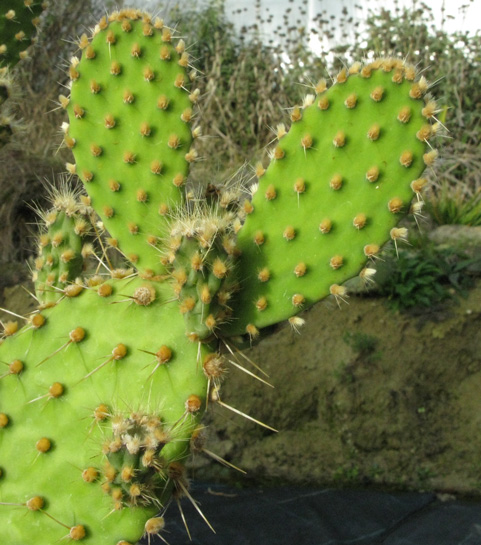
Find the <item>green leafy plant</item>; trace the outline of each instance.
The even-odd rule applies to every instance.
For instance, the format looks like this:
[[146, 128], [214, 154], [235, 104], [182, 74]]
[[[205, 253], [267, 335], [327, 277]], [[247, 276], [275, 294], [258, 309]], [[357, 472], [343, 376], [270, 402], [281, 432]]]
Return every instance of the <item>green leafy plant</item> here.
[[[343, 282], [359, 273], [367, 281], [384, 242], [406, 240], [406, 230], [396, 226], [426, 182], [420, 174], [438, 155], [425, 144], [438, 130], [432, 119], [437, 107], [431, 98], [424, 99], [429, 87], [413, 66], [391, 57], [342, 69], [329, 89], [323, 79], [290, 114], [291, 128], [278, 125], [269, 167], [256, 166], [257, 184], [189, 185], [189, 166], [198, 159], [197, 143], [203, 133], [197, 123], [199, 92], [191, 87], [196, 77], [185, 45], [164, 22], [134, 9], [125, 9], [101, 19], [90, 36], [82, 35], [78, 43], [82, 58], [71, 58], [71, 95], [58, 98], [70, 121], [63, 126], [65, 145], [73, 151], [74, 161], [66, 165], [71, 176], [81, 178], [85, 192], [69, 189], [52, 193], [52, 210], [42, 213], [34, 280], [38, 309], [27, 317], [15, 316], [4, 325], [0, 356], [4, 371], [0, 378], [0, 453], [3, 541], [8, 545], [29, 542], [45, 545], [64, 538], [89, 544], [128, 545], [142, 537], [162, 536], [166, 506], [185, 495], [208, 522], [189, 492], [185, 463], [191, 451], [203, 452], [219, 460], [203, 444], [201, 418], [209, 404], [244, 414], [223, 401], [221, 386], [227, 365], [235, 365], [264, 382], [258, 368], [245, 359], [236, 344], [239, 338], [252, 342], [259, 339], [263, 328], [287, 319], [295, 329], [305, 323], [298, 313], [328, 295], [340, 304], [349, 296]], [[244, 413], [245, 417], [275, 433], [275, 429]], [[120, 252], [121, 266], [112, 255]]]
[[410, 310], [434, 307], [458, 294], [465, 295], [468, 289], [473, 286], [473, 281], [479, 267], [479, 258], [469, 256], [454, 248], [438, 248], [427, 244], [416, 249], [408, 250], [402, 250], [397, 253], [387, 254], [385, 262], [379, 265], [380, 287], [380, 294], [388, 297], [390, 306], [396, 310]]
[[465, 195], [460, 188], [456, 188], [446, 182], [442, 182], [440, 188], [436, 189], [432, 189], [426, 199], [426, 210], [433, 219], [437, 225], [456, 224], [471, 226], [477, 226], [481, 225], [481, 188], [471, 195]]

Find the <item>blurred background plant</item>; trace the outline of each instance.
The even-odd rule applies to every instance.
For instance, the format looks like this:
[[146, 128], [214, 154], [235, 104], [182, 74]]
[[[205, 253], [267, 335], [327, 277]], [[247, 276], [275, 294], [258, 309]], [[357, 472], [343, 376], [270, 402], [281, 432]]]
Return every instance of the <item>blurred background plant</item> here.
[[[148, 8], [176, 27], [178, 33], [184, 37], [199, 73], [197, 84], [202, 95], [200, 116], [205, 135], [200, 152], [201, 159], [194, 165], [193, 178], [218, 182], [226, 179], [241, 167], [267, 158], [267, 144], [274, 139], [277, 125], [288, 118], [289, 107], [300, 103], [305, 95], [312, 92], [316, 82], [356, 59], [393, 54], [422, 67], [440, 106], [439, 120], [449, 128], [435, 175], [429, 172], [430, 186], [425, 198], [427, 212], [435, 223], [481, 224], [481, 45], [480, 34], [446, 30], [447, 15], [442, 11], [440, 22], [432, 9], [422, 2], [414, 0], [409, 10], [396, 1], [388, 11], [379, 1], [371, 9], [355, 5], [355, 15], [345, 7], [337, 18], [324, 8], [307, 23], [308, 0], [289, 0], [281, 23], [274, 28], [272, 13], [258, 0], [253, 7], [257, 16], [253, 24], [241, 26], [242, 8], [236, 7], [231, 14], [225, 0], [207, 0], [203, 3], [187, 0], [180, 2], [150, 0]], [[75, 50], [74, 41], [108, 9], [125, 5], [147, 6], [147, 0], [132, 2], [97, 0], [52, 2], [43, 24], [38, 44], [27, 61], [19, 65], [15, 71], [19, 92], [14, 101], [17, 117], [24, 125], [15, 142], [0, 151], [0, 265], [5, 272], [8, 263], [21, 263], [32, 254], [32, 240], [27, 238], [28, 223], [34, 221], [34, 213], [25, 203], [33, 199], [41, 206], [45, 193], [42, 181], [47, 177], [52, 181], [63, 169], [70, 155], [60, 148], [62, 137], [59, 129], [64, 117], [57, 104], [59, 90], [69, 80], [65, 74], [69, 58]], [[315, 54], [311, 51], [315, 40], [317, 45]]]

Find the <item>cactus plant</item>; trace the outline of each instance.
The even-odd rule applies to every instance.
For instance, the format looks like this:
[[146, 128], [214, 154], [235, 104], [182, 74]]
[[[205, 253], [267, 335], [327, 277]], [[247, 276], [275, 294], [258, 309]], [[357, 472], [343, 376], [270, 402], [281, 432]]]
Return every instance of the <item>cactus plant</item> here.
[[[184, 191], [189, 165], [197, 156], [191, 141], [200, 131], [190, 127], [197, 93], [188, 88], [193, 77], [183, 42], [174, 40], [172, 30], [145, 14], [129, 8], [102, 19], [90, 37], [80, 37], [81, 59], [72, 59], [72, 95], [59, 98], [69, 117], [64, 138], [76, 161], [66, 167], [83, 181], [88, 197], [67, 189], [53, 195], [54, 210], [44, 214], [35, 274], [38, 308], [21, 328], [19, 316], [5, 323], [0, 355], [2, 364], [0, 414], [1, 517], [4, 543], [11, 545], [33, 541], [46, 545], [63, 538], [102, 545], [134, 544], [142, 535], [163, 537], [164, 513], [170, 502], [190, 494], [184, 465], [191, 449], [202, 450], [200, 419], [209, 402], [226, 406], [219, 393], [225, 366], [218, 340], [241, 335], [254, 340], [264, 326], [288, 319], [296, 327], [302, 323], [298, 311], [330, 294], [340, 300], [347, 295], [341, 282], [359, 273], [367, 278], [380, 246], [388, 239], [405, 240], [405, 228], [395, 226], [425, 182], [420, 173], [436, 158], [425, 146], [434, 131], [435, 102], [423, 100], [428, 84], [400, 60], [386, 59], [342, 71], [329, 90], [321, 80], [314, 95], [291, 111], [292, 128], [287, 132], [281, 125], [269, 168], [257, 167], [259, 183], [252, 201], [241, 191], [219, 191], [219, 200], [199, 197], [200, 190]], [[131, 262], [118, 267], [112, 253], [117, 250]]]
[[15, 122], [5, 103], [11, 94], [12, 84], [11, 69], [21, 60], [28, 56], [28, 49], [35, 40], [37, 29], [40, 22], [40, 16], [47, 6], [47, 1], [31, 0], [11, 0], [0, 7], [0, 147], [9, 142]]
[[0, 66], [12, 66], [28, 55], [28, 48], [34, 40], [37, 28], [40, 21], [40, 16], [47, 5], [46, 1], [32, 0], [10, 0], [2, 5], [0, 17]]

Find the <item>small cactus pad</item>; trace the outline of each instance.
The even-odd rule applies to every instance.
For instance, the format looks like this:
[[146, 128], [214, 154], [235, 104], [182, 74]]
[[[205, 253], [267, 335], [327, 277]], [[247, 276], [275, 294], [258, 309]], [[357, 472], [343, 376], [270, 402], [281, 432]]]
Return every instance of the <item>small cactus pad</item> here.
[[0, 481], [0, 524], [2, 528], [2, 545], [30, 544], [49, 545], [67, 539], [93, 545], [112, 545], [137, 542], [146, 531], [150, 536], [161, 531], [161, 518], [154, 516], [163, 510], [172, 492], [178, 497], [188, 489], [183, 464], [189, 450], [189, 440], [205, 407], [208, 380], [203, 370], [203, 361], [210, 353], [206, 345], [190, 342], [184, 334], [184, 323], [168, 283], [150, 283], [137, 277], [107, 281], [95, 287], [86, 287], [63, 297], [56, 305], [33, 314], [22, 330], [7, 322], [0, 349]]
[[195, 151], [191, 147], [193, 137], [190, 124], [195, 93], [190, 95], [186, 88], [189, 84], [188, 58], [181, 40], [174, 45], [171, 30], [136, 10], [123, 10], [100, 22], [90, 40], [85, 35], [80, 39], [81, 61], [74, 59], [70, 68], [72, 86], [70, 99], [61, 96], [61, 103], [67, 108], [70, 124], [65, 129], [65, 144], [73, 150], [76, 164], [69, 166], [82, 180], [95, 208], [111, 235], [127, 258], [146, 276], [163, 272], [158, 245], [162, 236], [165, 217], [174, 206], [181, 202], [183, 189], [190, 162], [195, 158]]
[[40, 21], [39, 17], [46, 7], [47, 3], [43, 1], [35, 0], [2, 0], [0, 11], [0, 67], [8, 66], [12, 66], [27, 56], [27, 50], [34, 38]]
[[244, 203], [245, 222], [237, 237], [242, 257], [238, 266], [243, 292], [234, 305], [234, 320], [227, 332], [257, 334], [258, 329], [290, 317], [322, 298], [332, 294], [338, 299], [346, 295], [342, 283], [359, 273], [367, 261], [375, 259], [380, 247], [393, 235], [392, 229], [409, 210], [411, 200], [421, 184], [419, 179], [425, 167], [426, 142], [435, 131], [430, 123], [433, 108], [425, 108], [426, 81], [415, 81], [414, 69], [395, 59], [383, 59], [362, 67], [356, 64], [349, 72], [343, 69], [336, 82], [328, 91], [324, 82], [318, 83], [316, 96], [307, 96], [304, 107], [295, 107], [291, 113], [292, 124], [288, 133], [280, 126], [278, 143], [272, 153], [272, 160], [267, 170], [258, 167], [259, 184], [252, 201]]
[[[40, 233], [38, 239], [38, 256], [35, 260], [35, 270], [33, 276], [37, 300], [43, 305], [47, 305], [61, 298], [65, 291], [76, 289], [72, 284], [83, 273], [84, 258], [83, 254], [85, 237], [92, 229], [90, 217], [93, 212], [88, 205], [83, 204], [76, 194], [64, 188], [60, 190], [52, 189], [53, 208], [47, 212], [40, 213], [41, 218]], [[87, 196], [82, 199], [88, 200]]]
[[234, 266], [237, 250], [232, 224], [236, 214], [197, 205], [191, 214], [184, 214], [171, 225], [166, 261], [171, 265], [170, 271], [173, 281], [173, 288], [179, 299], [179, 308], [185, 318], [186, 334], [190, 339], [207, 339], [231, 316], [229, 303], [233, 293], [239, 288]]

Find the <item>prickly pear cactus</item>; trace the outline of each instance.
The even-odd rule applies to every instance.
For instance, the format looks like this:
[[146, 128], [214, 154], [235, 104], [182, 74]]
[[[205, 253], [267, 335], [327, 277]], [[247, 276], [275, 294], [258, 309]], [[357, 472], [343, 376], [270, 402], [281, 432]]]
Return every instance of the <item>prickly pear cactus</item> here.
[[329, 90], [323, 80], [317, 85], [316, 94], [307, 96], [303, 107], [295, 107], [291, 112], [291, 128], [287, 134], [283, 125], [278, 128], [278, 142], [273, 151], [269, 168], [257, 167], [259, 182], [252, 200], [244, 204], [245, 222], [238, 235], [237, 244], [242, 255], [238, 272], [249, 300], [238, 298], [234, 306], [235, 318], [228, 331], [256, 335], [259, 329], [288, 318], [330, 294], [341, 300], [348, 295], [341, 283], [361, 272], [368, 276], [383, 244], [389, 239], [401, 242], [406, 238], [407, 230], [394, 227], [409, 210], [411, 201], [425, 183], [421, 175], [426, 166], [432, 164], [435, 154], [426, 150], [426, 143], [436, 130], [430, 123], [436, 105], [431, 101], [426, 106], [424, 99], [427, 89], [426, 80], [415, 81], [415, 70], [396, 59], [382, 59], [365, 66], [357, 64], [339, 74], [335, 84]]
[[35, 40], [38, 26], [40, 22], [40, 16], [47, 6], [47, 2], [36, 0], [5, 0], [0, 7], [0, 147], [7, 144], [11, 139], [16, 122], [6, 103], [12, 92], [12, 82], [11, 69], [21, 60], [28, 56], [28, 49]]
[[12, 66], [28, 55], [28, 49], [34, 40], [40, 20], [40, 15], [47, 6], [47, 2], [36, 0], [4, 0], [0, 9], [0, 67], [5, 66]]
[[188, 59], [182, 40], [172, 44], [172, 30], [164, 26], [160, 20], [154, 21], [147, 17], [133, 21], [128, 12], [107, 24], [107, 19], [101, 22], [93, 39], [81, 37], [82, 61], [78, 63], [75, 58], [69, 70], [73, 84], [70, 98], [62, 100], [69, 114], [70, 123], [65, 138], [66, 144], [74, 150], [77, 171], [94, 203], [103, 203], [97, 210], [110, 234], [129, 260], [144, 274], [157, 274], [165, 270], [160, 261], [158, 245], [161, 237], [165, 236], [165, 219], [171, 209], [180, 204], [189, 164], [195, 157], [195, 151], [191, 147], [193, 136], [190, 122], [192, 118], [192, 102], [196, 102], [197, 94], [185, 91], [189, 84]]
[[[53, 210], [44, 214], [34, 275], [38, 310], [25, 318], [15, 315], [3, 325], [0, 361], [4, 368], [0, 378], [0, 517], [3, 543], [47, 545], [65, 539], [98, 545], [134, 545], [142, 535], [163, 537], [164, 513], [170, 503], [186, 495], [204, 517], [190, 494], [184, 465], [192, 449], [227, 463], [203, 447], [200, 420], [209, 403], [244, 414], [221, 400], [220, 387], [228, 363], [241, 367], [231, 335], [247, 334], [252, 340], [264, 326], [289, 318], [294, 328], [303, 323], [298, 311], [330, 294], [340, 301], [348, 296], [341, 282], [359, 273], [368, 279], [380, 247], [389, 237], [397, 243], [406, 239], [405, 228], [395, 226], [423, 186], [422, 169], [433, 162], [437, 152], [426, 150], [426, 142], [434, 132], [435, 102], [424, 99], [428, 84], [400, 61], [385, 59], [341, 72], [329, 91], [321, 81], [312, 97], [291, 111], [292, 129], [278, 128], [279, 141], [268, 169], [257, 168], [259, 183], [251, 202], [240, 192], [219, 190], [220, 200], [184, 196], [189, 164], [197, 157], [191, 141], [200, 133], [191, 126], [197, 94], [190, 89], [191, 71], [183, 42], [174, 40], [171, 29], [137, 10], [123, 10], [101, 20], [91, 37], [80, 37], [81, 59], [73, 58], [71, 97], [59, 97], [70, 118], [63, 128], [65, 144], [72, 149], [75, 161], [67, 165], [70, 175], [79, 175], [89, 196], [67, 189], [53, 193]], [[255, 368], [243, 370], [263, 381]], [[219, 345], [231, 353], [225, 359]], [[245, 414], [251, 421], [275, 430]]]

